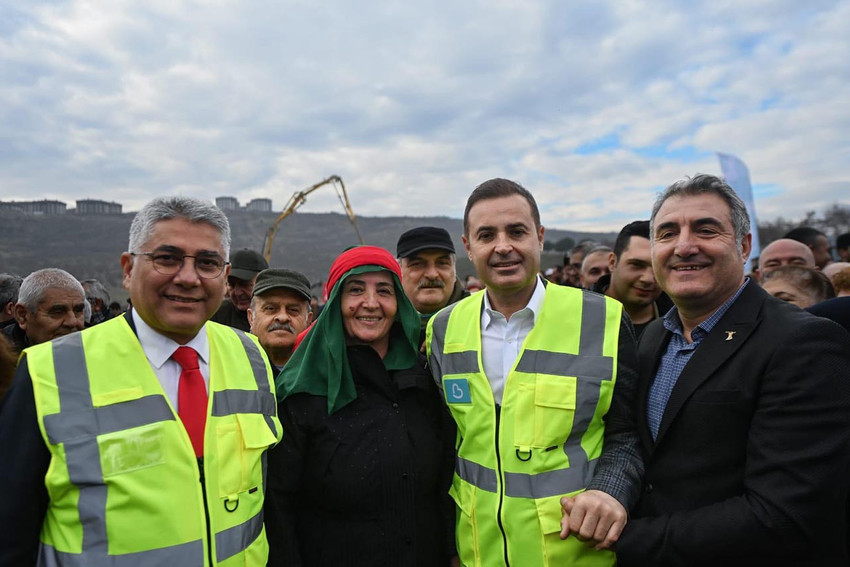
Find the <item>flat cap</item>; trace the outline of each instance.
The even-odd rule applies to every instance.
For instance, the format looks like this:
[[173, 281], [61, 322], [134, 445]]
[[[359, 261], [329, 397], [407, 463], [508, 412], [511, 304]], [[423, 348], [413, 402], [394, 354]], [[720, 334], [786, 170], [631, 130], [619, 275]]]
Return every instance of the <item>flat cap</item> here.
[[253, 296], [261, 295], [269, 290], [283, 288], [292, 290], [302, 295], [308, 302], [312, 297], [310, 282], [306, 276], [299, 272], [286, 269], [266, 269], [258, 274], [253, 290]]
[[404, 258], [422, 250], [429, 249], [440, 249], [455, 253], [454, 245], [448, 231], [442, 228], [425, 226], [412, 229], [407, 231], [400, 236], [397, 245], [397, 258]]
[[268, 264], [264, 257], [258, 252], [248, 249], [243, 249], [231, 254], [230, 260], [231, 264], [231, 269], [229, 276], [238, 278], [244, 280], [252, 280], [260, 272], [268, 268]]

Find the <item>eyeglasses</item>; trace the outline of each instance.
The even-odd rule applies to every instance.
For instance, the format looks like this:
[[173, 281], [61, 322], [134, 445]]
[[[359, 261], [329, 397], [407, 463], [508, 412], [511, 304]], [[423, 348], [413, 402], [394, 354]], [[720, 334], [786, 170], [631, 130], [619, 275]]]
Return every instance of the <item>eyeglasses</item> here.
[[183, 268], [186, 258], [193, 258], [195, 271], [199, 277], [207, 279], [215, 278], [223, 274], [224, 268], [231, 263], [226, 261], [220, 256], [215, 254], [203, 255], [189, 255], [166, 252], [155, 252], [153, 253], [130, 253], [131, 256], [144, 256], [151, 260], [154, 268], [158, 273], [165, 275], [173, 275], [179, 272]]

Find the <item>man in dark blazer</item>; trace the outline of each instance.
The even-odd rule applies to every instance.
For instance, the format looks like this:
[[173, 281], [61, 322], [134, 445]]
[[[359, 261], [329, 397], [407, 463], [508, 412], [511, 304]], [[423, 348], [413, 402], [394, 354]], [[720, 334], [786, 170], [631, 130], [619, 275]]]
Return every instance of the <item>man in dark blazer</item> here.
[[702, 175], [670, 185], [656, 202], [652, 214], [652, 262], [657, 281], [677, 307], [648, 326], [640, 342], [639, 428], [646, 469], [643, 493], [616, 546], [620, 566], [824, 566], [848, 565], [845, 504], [850, 483], [850, 335], [838, 326], [771, 297], [743, 275], [751, 247], [750, 227], [745, 205], [725, 182], [713, 176]]

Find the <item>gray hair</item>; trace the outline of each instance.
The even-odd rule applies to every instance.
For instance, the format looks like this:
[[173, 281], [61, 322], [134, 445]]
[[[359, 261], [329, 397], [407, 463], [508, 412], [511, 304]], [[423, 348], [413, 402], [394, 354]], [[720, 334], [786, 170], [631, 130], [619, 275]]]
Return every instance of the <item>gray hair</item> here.
[[653, 206], [650, 222], [650, 236], [654, 235], [655, 217], [663, 204], [669, 197], [688, 196], [695, 196], [705, 194], [715, 194], [724, 200], [730, 209], [730, 219], [734, 230], [736, 241], [740, 245], [746, 235], [751, 232], [750, 221], [745, 204], [730, 186], [724, 181], [716, 176], [705, 174], [698, 174], [691, 178], [686, 178], [675, 182], [666, 188], [664, 192], [658, 197]]
[[100, 299], [103, 303], [104, 307], [107, 307], [110, 302], [110, 296], [104, 285], [96, 279], [86, 279], [81, 282], [86, 293], [87, 298]]
[[183, 218], [195, 223], [205, 223], [216, 229], [219, 233], [226, 261], [228, 261], [231, 241], [231, 235], [229, 223], [225, 214], [217, 207], [210, 202], [188, 197], [172, 197], [158, 197], [148, 203], [137, 213], [132, 222], [129, 235], [129, 252], [139, 252], [141, 247], [150, 239], [156, 223], [175, 218]]
[[81, 300], [85, 300], [85, 293], [81, 284], [72, 275], [65, 271], [57, 268], [47, 268], [30, 273], [22, 282], [19, 293], [18, 304], [24, 306], [28, 312], [33, 313], [37, 310], [39, 305], [43, 300], [46, 293], [49, 289], [60, 289], [80, 293]]
[[4, 306], [10, 302], [16, 303], [18, 299], [19, 291], [23, 279], [16, 274], [2, 273], [0, 276], [0, 307]]

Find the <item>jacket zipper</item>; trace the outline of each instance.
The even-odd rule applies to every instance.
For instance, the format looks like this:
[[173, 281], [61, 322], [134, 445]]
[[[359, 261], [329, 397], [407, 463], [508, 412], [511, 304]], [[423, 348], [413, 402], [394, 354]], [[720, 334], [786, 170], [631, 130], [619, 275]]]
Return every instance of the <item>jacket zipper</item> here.
[[211, 532], [209, 506], [207, 498], [207, 492], [205, 484], [204, 457], [198, 457], [197, 460], [200, 474], [200, 478], [199, 478], [202, 490], [205, 518], [206, 522], [205, 522], [207, 541], [207, 545], [209, 566], [212, 567], [215, 565], [213, 558]]
[[502, 535], [505, 566], [510, 567], [508, 556], [508, 545], [506, 533], [502, 521], [502, 508], [504, 496], [504, 484], [501, 479], [502, 475], [500, 452], [499, 448], [500, 428], [500, 405], [496, 404], [495, 409], [496, 426], [495, 437], [495, 451], [497, 462], [497, 481], [499, 485], [499, 496], [497, 514], [497, 524]]

